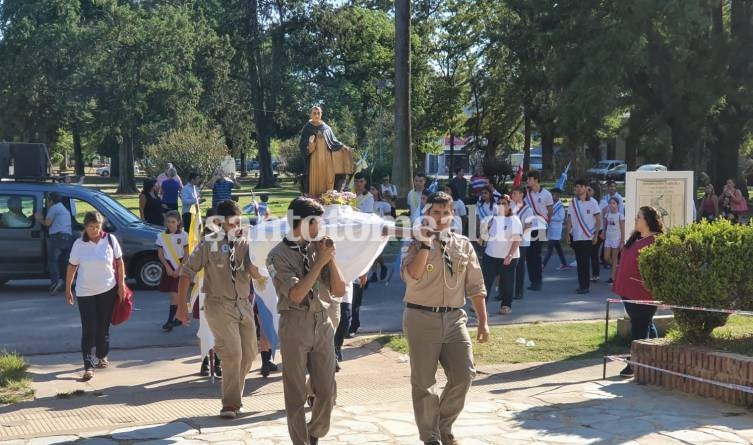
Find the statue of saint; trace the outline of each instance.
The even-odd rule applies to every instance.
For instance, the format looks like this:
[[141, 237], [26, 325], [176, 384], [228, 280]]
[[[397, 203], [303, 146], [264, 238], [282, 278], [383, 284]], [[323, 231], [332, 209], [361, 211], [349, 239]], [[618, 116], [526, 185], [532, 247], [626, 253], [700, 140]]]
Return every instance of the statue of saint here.
[[353, 174], [353, 164], [352, 149], [339, 141], [335, 136], [332, 130], [322, 119], [322, 111], [320, 107], [315, 106], [310, 109], [310, 119], [303, 127], [299, 145], [301, 151], [307, 160], [303, 178], [301, 184], [302, 192], [314, 196], [319, 196], [329, 190], [341, 191], [348, 175]]

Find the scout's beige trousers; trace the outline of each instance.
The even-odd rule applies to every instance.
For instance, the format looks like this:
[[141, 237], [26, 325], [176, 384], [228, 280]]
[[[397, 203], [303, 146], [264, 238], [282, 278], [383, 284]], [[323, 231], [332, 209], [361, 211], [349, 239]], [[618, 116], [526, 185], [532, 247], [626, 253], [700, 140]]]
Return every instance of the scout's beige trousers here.
[[205, 306], [204, 315], [215, 338], [215, 351], [222, 361], [222, 406], [238, 409], [242, 406], [242, 397], [244, 389], [246, 376], [249, 372], [258, 350], [254, 318], [250, 303], [247, 298], [231, 299], [220, 297], [214, 297], [205, 299]]
[[[471, 341], [466, 327], [467, 315], [462, 309], [446, 313], [436, 313], [415, 309], [405, 308], [403, 320], [403, 328], [408, 342], [410, 358], [412, 395], [414, 412], [421, 442], [438, 441], [449, 436], [452, 432], [452, 425], [463, 409], [466, 396], [476, 372], [474, 368]], [[438, 363], [441, 363], [447, 378], [447, 383], [440, 397], [436, 387], [436, 374]]]
[[[336, 396], [334, 338], [334, 329], [327, 310], [315, 313], [306, 311], [286, 310], [280, 313], [279, 328], [280, 351], [282, 356], [284, 400], [290, 437], [294, 445], [309, 445], [309, 436], [319, 438], [326, 436], [330, 427], [330, 422]], [[310, 377], [311, 388], [315, 396], [311, 419], [307, 426], [305, 418], [305, 404], [307, 396], [306, 375], [307, 369]]]

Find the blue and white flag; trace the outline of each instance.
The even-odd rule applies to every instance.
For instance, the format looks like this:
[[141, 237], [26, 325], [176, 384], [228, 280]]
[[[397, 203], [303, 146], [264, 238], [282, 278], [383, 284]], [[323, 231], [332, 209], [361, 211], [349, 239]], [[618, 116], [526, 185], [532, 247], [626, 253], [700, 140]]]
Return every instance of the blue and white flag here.
[[437, 178], [435, 177], [433, 182], [429, 185], [428, 190], [431, 193], [435, 193], [437, 192], [439, 188], [439, 184]]
[[259, 268], [259, 272], [264, 278], [263, 283], [253, 279], [255, 295], [255, 303], [257, 308], [263, 334], [269, 342], [272, 352], [273, 357], [279, 343], [278, 333], [279, 323], [279, 314], [277, 311], [277, 296], [268, 271], [266, 268]]
[[570, 161], [557, 181], [555, 185], [555, 187], [561, 189], [559, 190], [564, 190], [564, 187], [568, 177], [568, 172], [571, 165], [571, 161]]

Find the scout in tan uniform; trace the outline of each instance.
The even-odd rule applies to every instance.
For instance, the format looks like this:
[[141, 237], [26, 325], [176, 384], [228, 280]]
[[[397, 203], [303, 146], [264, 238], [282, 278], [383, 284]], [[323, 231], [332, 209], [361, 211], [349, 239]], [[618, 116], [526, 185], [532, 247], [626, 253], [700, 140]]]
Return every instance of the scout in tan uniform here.
[[[443, 191], [429, 196], [428, 219], [421, 228], [421, 235], [408, 249], [401, 268], [401, 275], [406, 284], [404, 320], [403, 324], [410, 352], [412, 397], [415, 417], [421, 440], [427, 444], [442, 445], [458, 444], [452, 433], [452, 425], [463, 409], [465, 398], [475, 374], [471, 342], [466, 326], [467, 316], [463, 308], [466, 294], [471, 299], [478, 318], [478, 342], [487, 342], [489, 334], [485, 301], [486, 291], [477, 256], [468, 238], [450, 232], [453, 203], [452, 198]], [[437, 391], [435, 376], [438, 363], [441, 363], [447, 378], [447, 384], [440, 397]], [[432, 228], [442, 232], [435, 235], [425, 225], [433, 221]]]
[[[319, 230], [319, 220], [324, 211], [321, 205], [312, 199], [300, 197], [294, 200], [287, 209], [294, 219], [288, 223], [292, 230], [268, 255], [266, 263], [278, 296], [279, 326], [279, 336], [283, 367], [283, 387], [289, 434], [294, 445], [316, 445], [319, 439], [328, 433], [336, 394], [335, 371], [334, 334], [335, 330], [328, 309], [333, 300], [344, 296], [346, 283], [335, 261], [335, 244], [329, 239], [312, 242], [306, 241], [317, 238]], [[308, 369], [312, 391], [316, 396], [313, 403], [311, 420], [307, 425], [304, 410], [307, 397], [306, 384], [306, 373]]]
[[[219, 416], [226, 418], [236, 418], [241, 408], [245, 379], [257, 354], [257, 342], [254, 318], [252, 308], [248, 298], [250, 289], [250, 280], [252, 276], [256, 279], [262, 278], [257, 269], [248, 259], [248, 241], [238, 236], [240, 219], [240, 210], [234, 201], [226, 200], [218, 205], [217, 216], [224, 217], [222, 239], [216, 241], [202, 240], [181, 268], [178, 295], [187, 295], [191, 280], [202, 268], [204, 269], [205, 313], [206, 319], [215, 339], [215, 350], [222, 359], [223, 378], [222, 383], [222, 408]], [[185, 326], [189, 323], [187, 305], [181, 303], [178, 307], [177, 317]]]

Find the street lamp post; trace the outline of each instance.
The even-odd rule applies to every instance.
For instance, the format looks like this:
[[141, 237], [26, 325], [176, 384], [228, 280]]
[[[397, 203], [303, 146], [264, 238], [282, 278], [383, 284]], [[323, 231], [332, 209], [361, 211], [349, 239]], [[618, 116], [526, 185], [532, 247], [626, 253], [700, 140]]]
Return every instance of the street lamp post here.
[[379, 79], [375, 81], [376, 85], [376, 89], [379, 100], [379, 124], [378, 133], [379, 155], [379, 163], [383, 162], [383, 123], [381, 122], [383, 115], [383, 98], [382, 94], [387, 84], [387, 80], [383, 79]]

